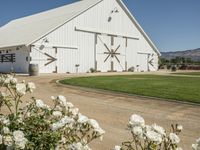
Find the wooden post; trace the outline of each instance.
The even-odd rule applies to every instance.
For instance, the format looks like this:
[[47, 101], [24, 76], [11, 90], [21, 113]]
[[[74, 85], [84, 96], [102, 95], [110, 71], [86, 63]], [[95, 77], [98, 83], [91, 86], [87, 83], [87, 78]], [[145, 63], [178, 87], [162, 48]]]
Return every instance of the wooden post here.
[[94, 67], [97, 72], [97, 55], [96, 57], [97, 53], [96, 55], [97, 47], [97, 40], [98, 42], [97, 37], [98, 39], [97, 35], [98, 36], [95, 32], [94, 37], [94, 60], [95, 66]]
[[111, 72], [115, 71], [114, 70], [114, 63], [115, 62], [111, 61]]
[[97, 72], [97, 61], [95, 61], [95, 69]]
[[59, 67], [55, 66], [55, 71], [52, 72], [54, 73], [58, 73], [58, 68]]
[[125, 71], [128, 71], [127, 66], [127, 61], [125, 61]]
[[114, 44], [114, 36], [111, 36], [111, 46], [115, 45]]

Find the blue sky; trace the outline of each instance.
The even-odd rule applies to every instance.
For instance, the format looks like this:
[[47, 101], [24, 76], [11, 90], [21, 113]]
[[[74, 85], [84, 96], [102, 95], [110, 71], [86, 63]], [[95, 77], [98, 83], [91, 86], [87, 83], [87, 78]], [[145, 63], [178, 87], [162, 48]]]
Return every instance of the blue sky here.
[[[146, 32], [151, 38], [159, 49], [161, 52], [168, 51], [184, 50], [191, 49], [200, 48], [200, 0], [123, 0], [133, 14]], [[13, 19], [18, 18], [57, 7], [76, 1], [77, 0], [0, 0], [0, 26], [4, 25], [9, 21]]]

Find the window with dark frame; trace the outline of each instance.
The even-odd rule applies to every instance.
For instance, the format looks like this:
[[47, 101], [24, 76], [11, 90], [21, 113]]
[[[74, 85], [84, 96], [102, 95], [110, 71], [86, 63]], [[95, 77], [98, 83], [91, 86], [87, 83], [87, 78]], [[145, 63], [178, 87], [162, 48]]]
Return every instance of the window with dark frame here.
[[0, 63], [10, 62], [13, 63], [16, 61], [15, 54], [0, 54]]

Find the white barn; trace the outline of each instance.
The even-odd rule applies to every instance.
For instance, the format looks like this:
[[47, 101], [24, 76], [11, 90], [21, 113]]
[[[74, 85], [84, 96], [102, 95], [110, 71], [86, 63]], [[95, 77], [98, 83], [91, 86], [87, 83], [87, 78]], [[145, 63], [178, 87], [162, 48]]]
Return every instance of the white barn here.
[[105, 72], [112, 71], [128, 71], [131, 67], [135, 71], [157, 71], [158, 67], [158, 58], [161, 54], [156, 47], [121, 0], [83, 0], [72, 4], [57, 8], [30, 16], [14, 20], [5, 25], [0, 28], [0, 72], [9, 72], [13, 70], [17, 73], [28, 73], [29, 64], [39, 64], [39, 73], [66, 73], [87, 72], [92, 68], [98, 71]]

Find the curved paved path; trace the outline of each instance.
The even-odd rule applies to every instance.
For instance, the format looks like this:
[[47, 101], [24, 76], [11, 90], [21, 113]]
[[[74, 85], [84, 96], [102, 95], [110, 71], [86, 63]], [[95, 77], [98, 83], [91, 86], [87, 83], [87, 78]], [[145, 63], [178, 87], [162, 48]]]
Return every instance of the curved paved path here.
[[66, 77], [70, 77], [70, 75], [42, 75], [38, 77], [19, 77], [20, 79], [24, 79], [28, 81], [32, 81], [36, 83], [37, 88], [34, 94], [38, 98], [45, 100], [45, 102], [50, 104], [50, 96], [60, 94], [66, 96], [68, 100], [81, 110], [80, 112], [88, 116], [97, 120], [103, 128], [107, 131], [102, 142], [97, 140], [92, 143], [91, 147], [95, 150], [109, 150], [115, 146], [113, 145], [119, 144], [123, 141], [129, 138], [129, 134], [126, 130], [126, 126], [129, 118], [133, 113], [139, 114], [143, 116], [148, 124], [152, 124], [155, 122], [160, 125], [164, 127], [169, 129], [172, 123], [178, 123], [183, 125], [184, 127], [183, 133], [181, 135], [182, 140], [181, 143], [182, 147], [186, 150], [191, 149], [191, 144], [194, 143], [196, 138], [200, 137], [200, 106], [164, 101], [142, 98], [117, 94], [106, 92], [107, 93], [93, 91], [89, 92], [80, 89], [61, 86], [54, 82], [58, 79]]

